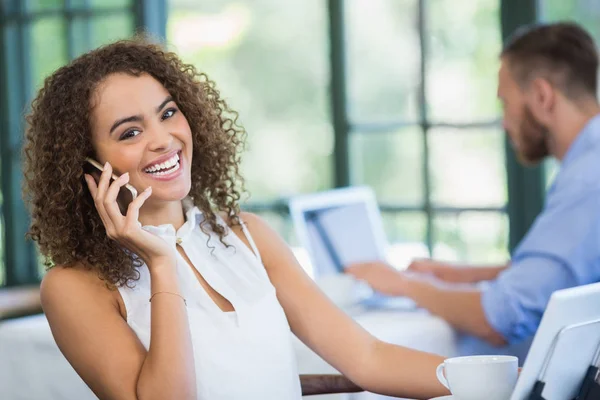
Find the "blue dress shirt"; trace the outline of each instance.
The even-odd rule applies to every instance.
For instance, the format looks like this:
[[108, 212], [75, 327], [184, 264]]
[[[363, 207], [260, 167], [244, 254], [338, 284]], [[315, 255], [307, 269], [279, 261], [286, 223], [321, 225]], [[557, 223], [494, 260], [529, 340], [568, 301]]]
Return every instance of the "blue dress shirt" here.
[[544, 208], [522, 241], [514, 251], [510, 267], [504, 271], [482, 291], [482, 305], [488, 321], [510, 344], [516, 344], [531, 338], [535, 333], [551, 295], [556, 290], [600, 281], [600, 114], [588, 122], [567, 151], [553, 184], [547, 194]]

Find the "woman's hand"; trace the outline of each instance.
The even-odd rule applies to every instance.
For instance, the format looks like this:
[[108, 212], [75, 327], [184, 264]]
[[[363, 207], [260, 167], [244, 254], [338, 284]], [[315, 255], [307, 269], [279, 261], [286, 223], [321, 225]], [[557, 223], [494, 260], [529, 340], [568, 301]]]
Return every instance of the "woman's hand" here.
[[139, 216], [139, 210], [144, 203], [151, 195], [152, 191], [150, 186], [129, 204], [126, 215], [122, 215], [117, 202], [117, 196], [120, 190], [129, 180], [129, 174], [125, 173], [111, 184], [110, 179], [112, 172], [112, 166], [107, 162], [104, 166], [104, 170], [97, 185], [92, 176], [85, 174], [86, 182], [94, 200], [95, 205], [105, 227], [108, 237], [116, 241], [124, 247], [138, 255], [148, 266], [165, 264], [175, 266], [175, 249], [169, 246], [166, 241], [156, 235], [143, 230], [138, 220]]

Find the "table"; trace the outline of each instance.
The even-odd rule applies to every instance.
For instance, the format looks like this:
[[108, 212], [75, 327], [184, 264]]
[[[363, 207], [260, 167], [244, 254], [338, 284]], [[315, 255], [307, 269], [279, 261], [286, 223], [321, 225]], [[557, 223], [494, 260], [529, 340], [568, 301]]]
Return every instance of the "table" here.
[[[350, 313], [354, 320], [379, 339], [391, 343], [438, 354], [447, 357], [452, 357], [458, 354], [455, 332], [445, 321], [424, 311], [371, 310], [360, 312]], [[338, 372], [295, 337], [294, 344], [300, 374], [315, 373], [334, 373]], [[369, 393], [357, 393], [359, 394], [316, 396], [312, 396], [308, 399], [322, 400], [345, 399], [359, 400], [392, 399], [388, 397]]]
[[[21, 400], [41, 399], [50, 400], [83, 400], [96, 398], [74, 371], [60, 352], [53, 339], [46, 318], [42, 315], [28, 317], [0, 322], [0, 399]], [[442, 320], [423, 311], [373, 310], [354, 310], [349, 312], [358, 323], [377, 337], [385, 341], [447, 356], [455, 356], [457, 351], [455, 334], [452, 329]], [[334, 369], [294, 337], [294, 344], [300, 373], [336, 373]], [[382, 399], [386, 397], [365, 393], [351, 395], [310, 396], [309, 399]]]

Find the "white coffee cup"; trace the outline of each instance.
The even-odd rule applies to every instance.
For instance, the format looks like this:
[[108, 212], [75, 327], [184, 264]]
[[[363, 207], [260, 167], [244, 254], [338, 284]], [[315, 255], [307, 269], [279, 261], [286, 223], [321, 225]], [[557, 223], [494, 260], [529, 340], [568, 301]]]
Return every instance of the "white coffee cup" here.
[[438, 366], [436, 372], [438, 380], [451, 392], [455, 400], [509, 400], [516, 384], [518, 373], [518, 358], [511, 356], [466, 356], [446, 359], [443, 363]]

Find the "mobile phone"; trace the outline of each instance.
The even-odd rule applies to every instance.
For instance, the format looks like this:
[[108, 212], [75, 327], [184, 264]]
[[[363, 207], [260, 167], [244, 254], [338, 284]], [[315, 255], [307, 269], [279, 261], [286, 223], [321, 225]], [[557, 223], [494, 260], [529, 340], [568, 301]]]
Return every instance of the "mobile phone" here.
[[[120, 188], [119, 193], [117, 197], [117, 202], [119, 206], [121, 212], [125, 215], [127, 211], [129, 205], [137, 196], [137, 191], [131, 184], [126, 184]], [[92, 176], [98, 185], [101, 175], [104, 170], [103, 166], [95, 160], [86, 156], [86, 162], [84, 165], [84, 172]], [[111, 183], [119, 177], [113, 173], [111, 177]]]

